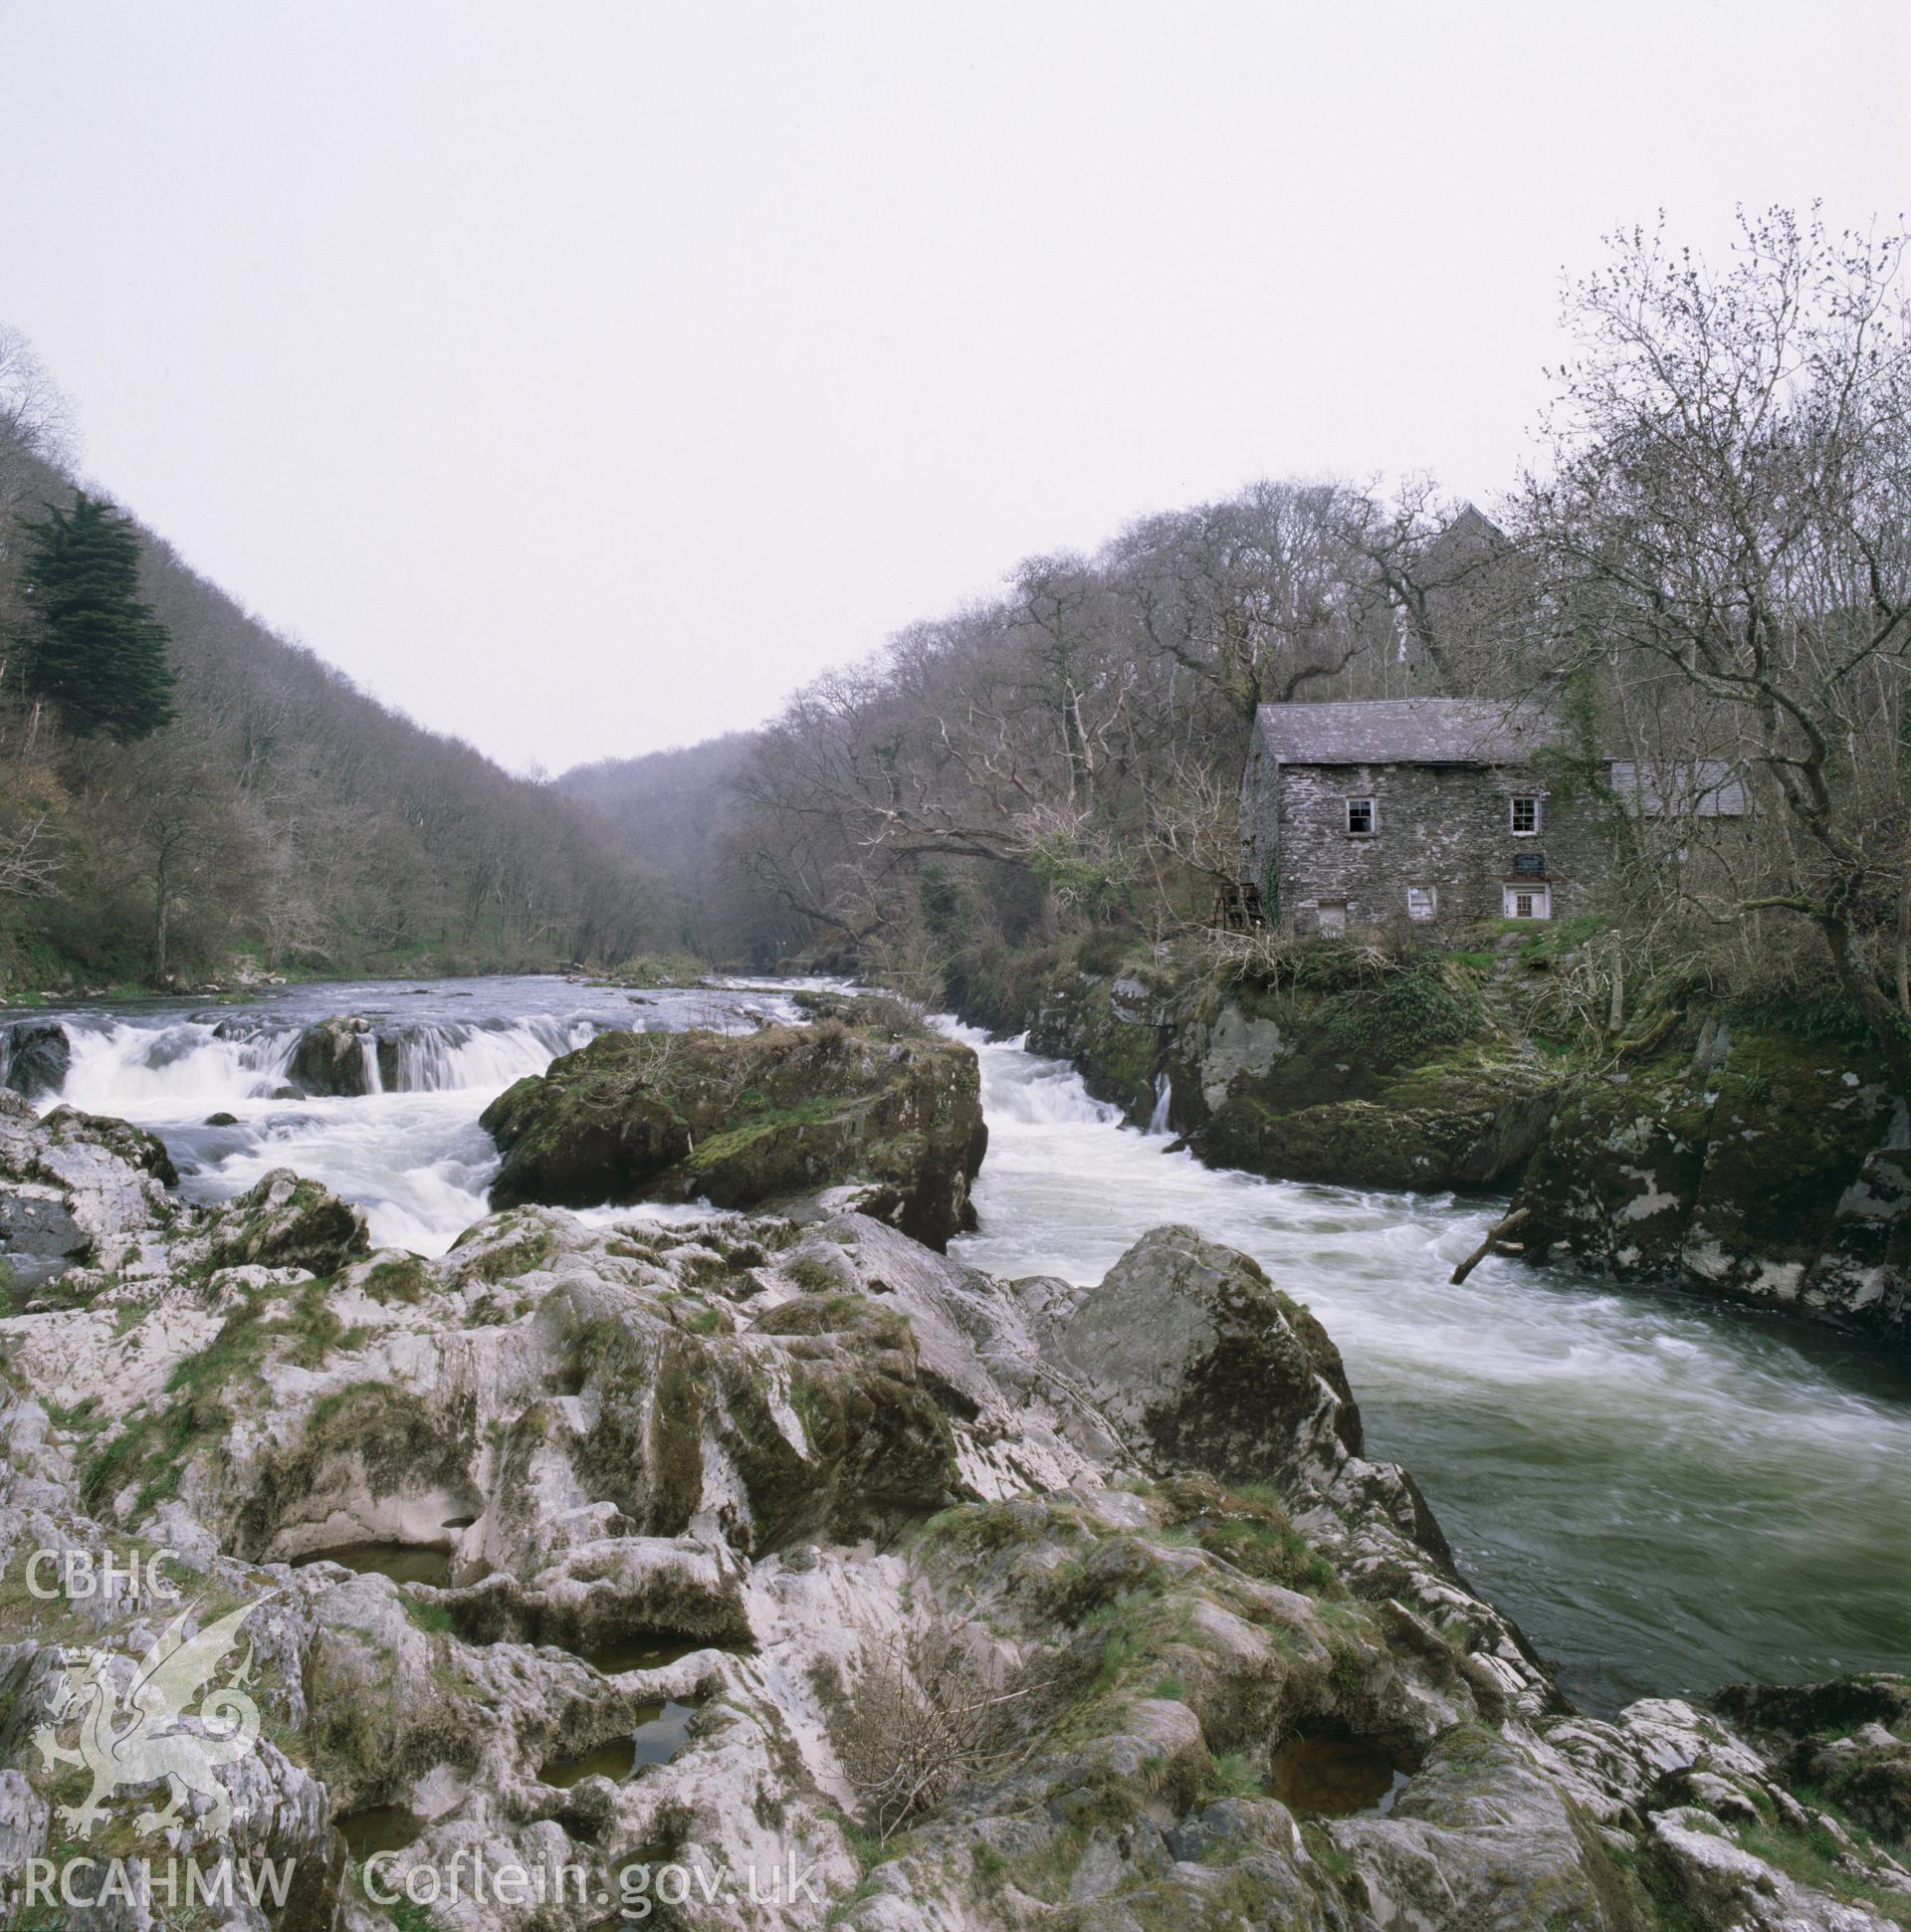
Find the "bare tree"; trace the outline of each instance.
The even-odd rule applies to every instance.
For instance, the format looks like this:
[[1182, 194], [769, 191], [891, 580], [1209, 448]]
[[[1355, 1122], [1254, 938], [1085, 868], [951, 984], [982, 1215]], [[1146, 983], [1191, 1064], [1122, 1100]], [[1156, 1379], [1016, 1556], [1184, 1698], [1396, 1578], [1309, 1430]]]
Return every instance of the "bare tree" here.
[[1291, 702], [1311, 686], [1340, 676], [1385, 630], [1381, 605], [1353, 540], [1370, 515], [1364, 499], [1336, 483], [1260, 482], [1231, 499], [1134, 524], [1110, 547], [1107, 562], [1115, 591], [1132, 609], [1146, 647], [1211, 687], [1234, 717], [1245, 723], [1262, 702]]
[[1689, 768], [1695, 741], [1721, 741], [1753, 769], [1771, 823], [1713, 912], [1736, 924], [1763, 908], [1795, 914], [1818, 932], [1843, 994], [1871, 1028], [1898, 1080], [1911, 1086], [1911, 1037], [1883, 983], [1883, 953], [1897, 941], [1908, 870], [1906, 690], [1911, 658], [1911, 338], [1900, 272], [1905, 236], [1829, 235], [1818, 220], [1777, 210], [1743, 222], [1733, 261], [1720, 271], [1643, 230], [1611, 238], [1608, 266], [1569, 294], [1580, 356], [1556, 374], [1549, 469], [1523, 481], [1522, 532], [1545, 570], [1562, 665], [1597, 672], [1658, 727], [1658, 770]]
[[9, 476], [17, 476], [25, 456], [56, 466], [71, 460], [73, 448], [73, 414], [70, 403], [21, 330], [0, 322], [0, 500], [4, 500]]
[[0, 895], [15, 897], [50, 897], [57, 889], [57, 879], [66, 864], [50, 834], [50, 814], [44, 810], [25, 812], [0, 832]]

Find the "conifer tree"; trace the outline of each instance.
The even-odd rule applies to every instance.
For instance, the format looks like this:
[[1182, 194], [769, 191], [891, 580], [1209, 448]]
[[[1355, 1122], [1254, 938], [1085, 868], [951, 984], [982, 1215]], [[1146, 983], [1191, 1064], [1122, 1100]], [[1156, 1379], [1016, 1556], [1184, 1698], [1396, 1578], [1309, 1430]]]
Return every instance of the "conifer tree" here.
[[55, 707], [64, 730], [78, 739], [104, 734], [123, 744], [144, 738], [172, 721], [174, 676], [166, 654], [170, 635], [137, 594], [139, 543], [135, 526], [105, 503], [81, 492], [68, 512], [48, 504], [45, 517], [21, 523], [28, 539], [22, 585], [27, 605], [25, 683], [30, 696]]

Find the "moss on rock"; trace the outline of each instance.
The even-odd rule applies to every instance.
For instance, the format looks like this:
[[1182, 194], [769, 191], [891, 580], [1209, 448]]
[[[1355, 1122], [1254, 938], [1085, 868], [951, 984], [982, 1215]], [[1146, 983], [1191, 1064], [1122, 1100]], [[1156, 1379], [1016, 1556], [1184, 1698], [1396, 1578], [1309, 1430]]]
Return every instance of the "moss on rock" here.
[[532, 1199], [569, 1206], [651, 1199], [706, 1199], [722, 1207], [746, 1207], [859, 1180], [870, 1184], [869, 1210], [939, 1249], [969, 1220], [968, 1189], [985, 1148], [977, 1064], [970, 1049], [926, 1033], [899, 1035], [890, 1021], [854, 1029], [833, 1015], [810, 1027], [775, 1027], [739, 1037], [704, 1030], [675, 1034], [607, 1034], [555, 1062], [544, 1076], [513, 1086], [482, 1117], [505, 1155], [491, 1197], [496, 1207]]
[[[1876, 1055], [1861, 1047], [1690, 1016], [1657, 1035], [1649, 1052], [1587, 1075], [1560, 1109], [1514, 1202], [1527, 1210], [1528, 1252], [1594, 1263], [1622, 1276], [1666, 1279], [1851, 1326], [1902, 1333], [1903, 1270], [1889, 1261], [1906, 1202], [1881, 1182], [1880, 1147], [1889, 1140], [1897, 1108]], [[1851, 1268], [1819, 1265], [1848, 1249]]]

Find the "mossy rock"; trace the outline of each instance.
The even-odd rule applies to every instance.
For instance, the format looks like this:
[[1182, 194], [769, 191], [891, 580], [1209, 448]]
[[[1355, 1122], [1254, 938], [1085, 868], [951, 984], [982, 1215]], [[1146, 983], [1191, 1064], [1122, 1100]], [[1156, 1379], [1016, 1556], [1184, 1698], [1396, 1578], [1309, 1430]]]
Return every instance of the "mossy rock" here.
[[690, 1129], [668, 1103], [617, 1077], [619, 1055], [605, 1043], [644, 1037], [612, 1034], [591, 1046], [607, 1048], [585, 1067], [578, 1053], [559, 1058], [545, 1076], [522, 1079], [486, 1108], [480, 1122], [504, 1151], [505, 1161], [490, 1192], [490, 1204], [498, 1209], [531, 1202], [576, 1207], [639, 1197], [629, 1189], [691, 1152]]
[[1804, 1271], [1817, 1254], [1842, 1198], [1872, 1150], [1885, 1140], [1895, 1106], [1879, 1056], [1861, 1049], [1737, 1030], [1714, 1089], [1704, 1168], [1682, 1257], [1686, 1269], [1730, 1285], [1753, 1286], [1774, 1268]]
[[[1552, 1074], [1489, 1028], [1473, 977], [1427, 960], [1377, 973], [1368, 955], [1328, 946], [1297, 975], [1274, 983], [1183, 966], [1132, 944], [1125, 954], [1087, 953], [1049, 977], [1030, 1027], [1029, 1047], [1072, 1061], [1093, 1096], [1116, 1103], [1136, 1125], [1153, 1117], [1165, 1075], [1169, 1085], [1169, 1122], [1207, 1162], [1284, 1179], [1405, 1188], [1496, 1187], [1517, 1175], [1544, 1132], [1558, 1083]], [[1111, 956], [1115, 969], [1102, 975], [1085, 968]]]
[[1624, 1274], [1652, 1276], [1676, 1269], [1678, 1253], [1704, 1169], [1707, 1126], [1703, 1084], [1689, 1072], [1693, 1036], [1682, 1029], [1652, 1060], [1621, 1067], [1600, 1081], [1582, 1086], [1560, 1105], [1514, 1203], [1527, 1211], [1522, 1237], [1533, 1252], [1561, 1251]]
[[[1688, 1018], [1656, 1034], [1650, 1051], [1591, 1077], [1561, 1107], [1514, 1202], [1528, 1212], [1522, 1237], [1530, 1254], [1586, 1260], [1622, 1276], [1677, 1280], [1705, 1290], [1862, 1325], [1885, 1326], [1898, 1319], [1895, 1301], [1872, 1286], [1837, 1306], [1828, 1291], [1812, 1302], [1813, 1266], [1840, 1237], [1840, 1218], [1866, 1176], [1874, 1176], [1897, 1107], [1877, 1055], [1863, 1047]], [[1889, 1263], [1902, 1226], [1884, 1211], [1879, 1207], [1872, 1259]]]
[[[852, 1543], [942, 1510], [962, 1490], [953, 1434], [940, 1403], [920, 1377], [916, 1342], [906, 1320], [857, 1294], [804, 1295], [764, 1312], [753, 1333], [783, 1342], [774, 1356], [723, 1350], [713, 1357], [722, 1443], [744, 1488], [757, 1552], [811, 1536]], [[802, 1439], [791, 1439], [785, 1418], [793, 1412]]]
[[1119, 969], [1106, 977], [1080, 966], [1058, 973], [1045, 985], [1027, 1032], [1030, 1050], [1072, 1061], [1093, 1096], [1120, 1106], [1131, 1120], [1144, 1121], [1152, 1114], [1168, 1043], [1168, 988], [1154, 972], [1144, 951], [1143, 959], [1122, 959]]
[[739, 1037], [709, 1031], [604, 1035], [501, 1096], [482, 1116], [505, 1156], [490, 1197], [497, 1208], [532, 1199], [565, 1206], [706, 1198], [719, 1207], [744, 1208], [861, 1180], [874, 1189], [864, 1206], [937, 1248], [969, 1221], [968, 1188], [985, 1149], [978, 1066], [970, 1049], [924, 1032], [899, 1036], [893, 1017], [871, 1012], [871, 1025], [853, 1028], [834, 1015], [811, 1027], [775, 1027]]
[[358, 1016], [333, 1016], [311, 1025], [299, 1039], [288, 1068], [289, 1078], [304, 1091], [312, 1095], [357, 1097], [372, 1091], [371, 1069], [367, 1059], [367, 1045], [375, 1049], [370, 1022]]

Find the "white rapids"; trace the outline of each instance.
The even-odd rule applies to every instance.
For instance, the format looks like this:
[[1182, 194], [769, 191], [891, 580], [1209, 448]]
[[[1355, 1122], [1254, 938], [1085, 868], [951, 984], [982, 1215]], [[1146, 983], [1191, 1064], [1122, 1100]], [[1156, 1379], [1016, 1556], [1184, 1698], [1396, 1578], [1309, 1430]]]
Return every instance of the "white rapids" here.
[[[365, 1206], [373, 1242], [436, 1255], [488, 1211], [487, 1190], [498, 1166], [497, 1149], [477, 1122], [492, 1098], [607, 1028], [704, 1023], [755, 1010], [784, 1017], [792, 1010], [774, 988], [666, 989], [640, 995], [537, 977], [434, 982], [410, 990], [379, 983], [298, 987], [252, 1006], [188, 1010], [169, 1005], [59, 1014], [73, 1051], [65, 1084], [41, 1102], [133, 1120], [166, 1140], [189, 1197], [217, 1200], [243, 1191], [274, 1168], [289, 1167]], [[314, 1021], [335, 1014], [364, 1014], [375, 1028], [362, 1039], [368, 1093], [357, 1097], [309, 1097], [290, 1091], [287, 1074], [301, 1035]]]

